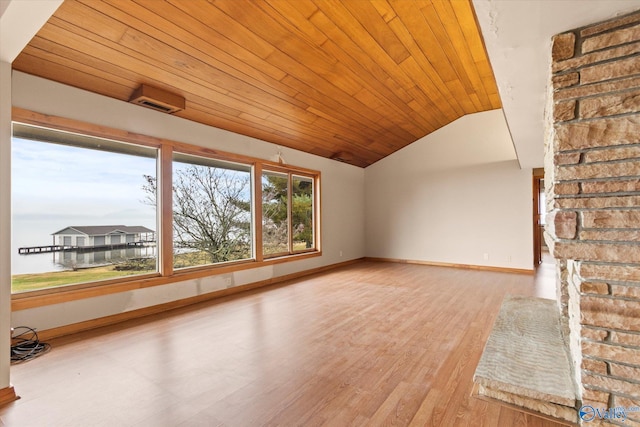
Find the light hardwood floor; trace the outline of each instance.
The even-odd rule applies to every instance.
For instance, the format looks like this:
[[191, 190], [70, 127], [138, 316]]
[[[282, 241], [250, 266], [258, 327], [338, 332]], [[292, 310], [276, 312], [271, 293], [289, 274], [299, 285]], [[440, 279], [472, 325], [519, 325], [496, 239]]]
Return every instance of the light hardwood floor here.
[[553, 283], [546, 273], [535, 276], [389, 263], [364, 262], [279, 285], [51, 341], [54, 350], [38, 359], [12, 367], [12, 382], [22, 399], [0, 409], [0, 420], [7, 426], [376, 426], [389, 425], [444, 426], [558, 426], [558, 424], [471, 397], [473, 374], [504, 294], [553, 296]]

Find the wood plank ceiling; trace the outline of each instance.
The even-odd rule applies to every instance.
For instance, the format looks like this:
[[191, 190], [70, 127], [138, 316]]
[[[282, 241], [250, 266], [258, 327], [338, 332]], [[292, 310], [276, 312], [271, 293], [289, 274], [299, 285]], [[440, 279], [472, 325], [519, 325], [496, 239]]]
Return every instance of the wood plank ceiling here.
[[143, 83], [185, 96], [187, 108], [174, 114], [184, 118], [329, 158], [338, 156], [347, 162], [363, 168], [466, 114], [501, 108], [499, 95], [470, 0], [66, 0], [13, 63], [14, 69], [125, 101]]

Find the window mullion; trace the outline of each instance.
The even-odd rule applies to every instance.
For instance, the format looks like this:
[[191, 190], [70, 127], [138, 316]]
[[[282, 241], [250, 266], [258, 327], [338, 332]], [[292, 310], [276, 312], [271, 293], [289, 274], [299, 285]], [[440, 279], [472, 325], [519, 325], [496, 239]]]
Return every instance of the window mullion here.
[[288, 203], [287, 210], [288, 234], [289, 238], [288, 245], [288, 253], [293, 254], [293, 201], [293, 176], [290, 171], [288, 174]]
[[262, 185], [262, 163], [255, 163], [253, 169], [253, 210], [254, 208], [253, 217], [254, 224], [253, 229], [254, 234], [253, 239], [254, 244], [253, 255], [256, 261], [260, 262], [264, 260], [263, 245], [263, 226]]
[[163, 145], [160, 150], [159, 173], [159, 184], [157, 187], [159, 203], [158, 209], [159, 213], [159, 220], [158, 229], [160, 232], [158, 237], [159, 259], [159, 268], [162, 276], [169, 276], [173, 274], [173, 203], [172, 180], [172, 161], [173, 151], [171, 146], [167, 145]]
[[319, 175], [313, 178], [313, 221], [313, 245], [316, 250], [321, 251], [321, 239], [320, 232], [321, 228], [320, 224], [321, 220], [321, 210], [320, 187], [321, 183]]

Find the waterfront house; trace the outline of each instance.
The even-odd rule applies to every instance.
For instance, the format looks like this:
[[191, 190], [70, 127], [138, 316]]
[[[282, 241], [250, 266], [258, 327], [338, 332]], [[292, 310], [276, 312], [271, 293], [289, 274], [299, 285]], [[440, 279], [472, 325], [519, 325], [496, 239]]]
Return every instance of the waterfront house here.
[[54, 245], [86, 247], [110, 245], [116, 245], [141, 241], [150, 241], [154, 240], [154, 231], [146, 227], [142, 226], [108, 225], [101, 225], [99, 226], [69, 226], [52, 234]]

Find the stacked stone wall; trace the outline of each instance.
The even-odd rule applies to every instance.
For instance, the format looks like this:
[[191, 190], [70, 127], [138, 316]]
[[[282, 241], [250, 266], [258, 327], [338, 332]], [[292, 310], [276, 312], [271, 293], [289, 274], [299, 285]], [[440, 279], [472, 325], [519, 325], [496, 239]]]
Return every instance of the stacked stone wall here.
[[[561, 267], [561, 309], [567, 317], [576, 316], [577, 322], [571, 325], [571, 333], [577, 335], [581, 364], [576, 375], [584, 404], [599, 408], [640, 407], [640, 12], [554, 36], [552, 51], [552, 140], [547, 149], [552, 151], [545, 166], [546, 177], [553, 183], [547, 188], [551, 202], [547, 240]], [[640, 427], [640, 412], [626, 412], [627, 419], [594, 420], [587, 425], [614, 424]]]

